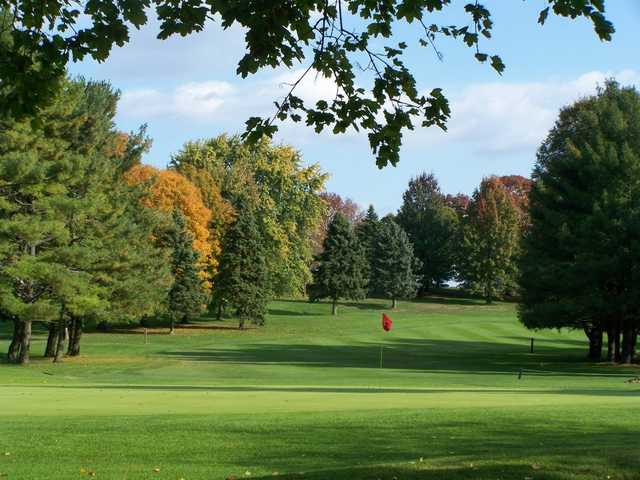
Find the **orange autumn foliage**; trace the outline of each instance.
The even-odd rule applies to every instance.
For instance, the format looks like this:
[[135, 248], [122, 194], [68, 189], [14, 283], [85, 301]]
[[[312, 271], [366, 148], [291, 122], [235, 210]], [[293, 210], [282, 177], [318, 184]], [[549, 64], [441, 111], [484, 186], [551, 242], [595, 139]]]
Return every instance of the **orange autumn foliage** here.
[[205, 206], [199, 189], [184, 176], [173, 170], [161, 170], [148, 165], [136, 165], [125, 173], [125, 180], [132, 185], [148, 183], [148, 195], [142, 200], [145, 206], [163, 211], [170, 212], [176, 209], [180, 210], [186, 219], [188, 228], [193, 237], [193, 249], [200, 254], [203, 273], [205, 277], [209, 277], [217, 265], [217, 261], [213, 258], [209, 227], [212, 215], [211, 211]]

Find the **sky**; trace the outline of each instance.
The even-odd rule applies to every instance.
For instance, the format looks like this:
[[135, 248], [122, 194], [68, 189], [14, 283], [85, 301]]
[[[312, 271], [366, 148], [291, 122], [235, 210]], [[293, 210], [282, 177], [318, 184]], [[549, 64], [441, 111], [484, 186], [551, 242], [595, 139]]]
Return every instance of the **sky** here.
[[[418, 128], [405, 137], [398, 166], [378, 169], [364, 133], [349, 131], [345, 135], [317, 134], [302, 125], [282, 125], [275, 142], [293, 145], [307, 163], [318, 163], [330, 175], [326, 189], [352, 199], [364, 207], [372, 204], [380, 214], [396, 212], [402, 201], [402, 195], [410, 179], [424, 171], [436, 174], [444, 193], [472, 193], [484, 176], [515, 174], [529, 176], [535, 162], [535, 152], [554, 122], [561, 107], [593, 92], [606, 78], [615, 77], [621, 84], [640, 86], [640, 58], [637, 52], [637, 27], [640, 16], [640, 0], [606, 0], [607, 16], [617, 29], [611, 42], [600, 42], [587, 19], [571, 20], [550, 15], [544, 27], [537, 24], [538, 13], [547, 3], [541, 0], [484, 0], [494, 19], [493, 38], [480, 44], [483, 51], [499, 54], [507, 67], [502, 76], [475, 61], [472, 51], [458, 42], [443, 40], [437, 44], [444, 57], [440, 62], [432, 50], [410, 46], [418, 43], [414, 29], [406, 25], [397, 30], [394, 41], [406, 40], [410, 45], [406, 60], [417, 80], [419, 89], [426, 92], [440, 86], [451, 103], [452, 114], [446, 134], [436, 127]], [[271, 116], [274, 111], [273, 102], [286, 95], [286, 83], [296, 78], [305, 65], [266, 70], [245, 79], [235, 76], [236, 64], [245, 52], [242, 28], [235, 27], [225, 30], [212, 21], [202, 33], [157, 41], [158, 24], [153, 20], [141, 30], [133, 32], [130, 44], [114, 50], [108, 60], [101, 64], [89, 59], [71, 65], [70, 73], [96, 80], [107, 80], [122, 93], [116, 120], [117, 128], [128, 132], [146, 123], [154, 143], [144, 162], [163, 168], [186, 141], [242, 132], [249, 116]], [[299, 94], [305, 101], [332, 97], [335, 91], [331, 80], [311, 75], [300, 86]], [[460, 14], [466, 1], [455, 0], [447, 12], [428, 19], [427, 23], [467, 23]], [[368, 78], [358, 78], [361, 85], [367, 87]]]

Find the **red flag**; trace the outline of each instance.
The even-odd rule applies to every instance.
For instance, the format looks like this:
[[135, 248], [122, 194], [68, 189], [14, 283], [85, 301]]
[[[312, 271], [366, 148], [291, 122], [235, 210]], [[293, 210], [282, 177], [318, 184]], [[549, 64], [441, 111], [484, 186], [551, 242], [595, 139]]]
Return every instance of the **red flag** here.
[[393, 322], [392, 321], [387, 315], [383, 313], [382, 316], [382, 328], [387, 332], [391, 330]]

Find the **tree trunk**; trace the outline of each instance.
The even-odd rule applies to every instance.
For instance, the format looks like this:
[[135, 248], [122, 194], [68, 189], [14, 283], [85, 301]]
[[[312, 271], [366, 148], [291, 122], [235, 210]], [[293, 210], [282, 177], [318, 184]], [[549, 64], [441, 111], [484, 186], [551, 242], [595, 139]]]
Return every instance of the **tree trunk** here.
[[589, 346], [588, 359], [595, 361], [600, 361], [602, 356], [603, 333], [601, 329], [596, 326], [591, 327], [585, 327], [584, 329], [585, 333], [589, 339]]
[[61, 362], [64, 354], [65, 340], [66, 335], [65, 334], [65, 320], [60, 320], [58, 324], [58, 332], [56, 350], [55, 355], [54, 362], [57, 363]]
[[390, 308], [395, 309], [397, 306], [397, 302], [396, 298], [393, 298], [392, 301], [392, 307]]
[[240, 330], [244, 330], [245, 328], [245, 319], [244, 317], [240, 317], [239, 320], [239, 328]]
[[174, 317], [172, 314], [170, 321], [170, 330], [169, 334], [174, 334], [175, 332], [175, 322]]
[[72, 356], [78, 356], [80, 353], [80, 344], [82, 333], [82, 319], [78, 318], [72, 318], [69, 338], [67, 355]]
[[44, 357], [51, 358], [55, 357], [56, 349], [57, 344], [60, 331], [57, 324], [53, 323], [50, 323], [48, 329], [48, 335], [46, 347]]
[[337, 300], [338, 299], [334, 298], [332, 304], [332, 315], [337, 315], [338, 311], [337, 304]]
[[492, 298], [490, 289], [488, 285], [485, 285], [484, 291], [484, 295], [485, 303], [488, 305], [492, 303]]
[[21, 338], [20, 346], [20, 350], [18, 358], [18, 363], [23, 364], [28, 364], [30, 360], [30, 348], [32, 332], [32, 321], [23, 321], [23, 330]]
[[621, 336], [619, 327], [616, 324], [616, 326], [614, 334], [614, 362], [620, 362], [621, 356]]
[[23, 323], [16, 319], [14, 319], [13, 322], [14, 326], [13, 331], [12, 340], [9, 347], [8, 352], [7, 358], [10, 363], [17, 363], [20, 352], [20, 347], [22, 342], [23, 328]]
[[633, 339], [634, 329], [630, 325], [626, 325], [623, 327], [622, 350], [620, 361], [625, 364], [631, 364], [633, 360]]
[[217, 305], [217, 316], [216, 314], [217, 320], [221, 320], [222, 318], [223, 309], [222, 306], [222, 301], [219, 301]]
[[615, 328], [609, 324], [607, 328], [607, 361], [612, 363], [615, 362]]

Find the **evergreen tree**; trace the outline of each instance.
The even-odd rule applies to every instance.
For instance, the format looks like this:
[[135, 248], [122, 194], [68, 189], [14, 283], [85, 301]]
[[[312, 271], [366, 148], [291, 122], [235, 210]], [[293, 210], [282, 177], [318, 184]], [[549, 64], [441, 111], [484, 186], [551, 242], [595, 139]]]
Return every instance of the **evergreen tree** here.
[[234, 202], [237, 214], [236, 220], [226, 233], [224, 239], [218, 275], [215, 280], [214, 301], [220, 314], [223, 307], [230, 307], [239, 320], [239, 326], [242, 330], [248, 320], [259, 325], [264, 324], [266, 314], [267, 304], [271, 295], [267, 257], [268, 251], [257, 220], [255, 211], [249, 202], [241, 198]]
[[403, 203], [396, 217], [396, 221], [406, 232], [414, 247], [415, 254], [421, 262], [422, 266], [420, 273], [423, 279], [422, 288], [427, 291], [432, 287], [438, 287], [453, 277], [456, 258], [457, 236], [459, 220], [456, 212], [445, 204], [445, 199], [440, 190], [437, 180], [433, 174], [424, 173], [410, 181], [407, 189], [403, 196]]
[[615, 81], [608, 81], [596, 95], [582, 99], [562, 110], [555, 125], [539, 149], [533, 176], [534, 183], [529, 199], [530, 228], [524, 238], [520, 280], [522, 299], [519, 313], [521, 321], [529, 328], [572, 328], [584, 330], [589, 340], [589, 357], [598, 361], [602, 356], [603, 332], [608, 334], [607, 360], [629, 363], [634, 360], [639, 324], [637, 313], [640, 306], [640, 249], [638, 242], [640, 231], [640, 96], [634, 88], [621, 88]]
[[332, 301], [332, 314], [337, 315], [337, 301], [341, 298], [358, 300], [366, 296], [368, 266], [364, 248], [359, 241], [353, 229], [343, 214], [337, 213], [330, 225], [327, 236], [323, 244], [323, 252], [317, 257], [318, 265], [314, 273], [314, 290], [319, 298], [329, 297]]
[[[113, 290], [110, 284], [109, 264], [116, 276], [121, 276], [127, 263], [113, 258], [119, 255], [128, 258], [136, 256], [128, 252], [135, 243], [125, 236], [118, 237], [120, 249], [111, 248], [117, 240], [112, 236], [121, 217], [120, 212], [130, 208], [127, 203], [118, 206], [115, 200], [126, 198], [119, 194], [117, 162], [106, 153], [112, 149], [117, 136], [112, 120], [118, 96], [107, 84], [78, 81], [65, 81], [50, 107], [40, 112], [37, 117], [19, 120], [4, 116], [0, 130], [0, 308], [14, 323], [14, 334], [9, 350], [9, 361], [28, 363], [32, 322], [49, 322], [48, 354], [59, 360], [64, 352], [64, 331], [68, 324], [73, 326], [69, 352], [78, 352], [82, 318], [105, 316], [109, 310]], [[154, 260], [163, 258], [145, 247], [147, 256]], [[152, 231], [145, 231], [144, 243], [149, 246]], [[162, 278], [162, 267], [154, 269], [154, 276]], [[148, 284], [149, 277], [142, 276]]]
[[186, 324], [190, 317], [200, 314], [203, 310], [207, 302], [207, 296], [204, 290], [202, 280], [198, 274], [198, 267], [199, 255], [193, 250], [193, 238], [187, 229], [187, 225], [184, 216], [177, 210], [173, 211], [173, 221], [174, 225], [168, 243], [171, 250], [171, 272], [173, 276], [173, 283], [169, 291], [168, 306], [171, 322], [171, 333], [174, 333], [174, 326], [176, 319]]
[[373, 265], [371, 281], [375, 286], [375, 290], [387, 298], [392, 299], [392, 308], [396, 308], [398, 298], [413, 298], [419, 286], [418, 278], [415, 273], [420, 267], [419, 260], [413, 255], [413, 247], [406, 234], [399, 225], [392, 220], [384, 220], [379, 223], [374, 242]]
[[475, 191], [462, 226], [462, 241], [459, 265], [459, 278], [474, 292], [481, 294], [487, 303], [513, 289], [517, 272], [516, 256], [518, 252], [520, 239], [520, 225], [518, 213], [507, 191], [497, 178], [491, 177], [483, 180], [479, 188]]
[[[375, 245], [377, 233], [379, 227], [380, 221], [373, 205], [370, 205], [364, 217], [360, 222], [356, 224], [355, 229], [356, 234], [360, 242], [364, 249], [367, 260], [368, 270], [368, 278], [372, 275], [374, 270], [375, 252]], [[381, 292], [377, 292], [375, 283], [369, 282], [368, 296], [372, 296]]]

